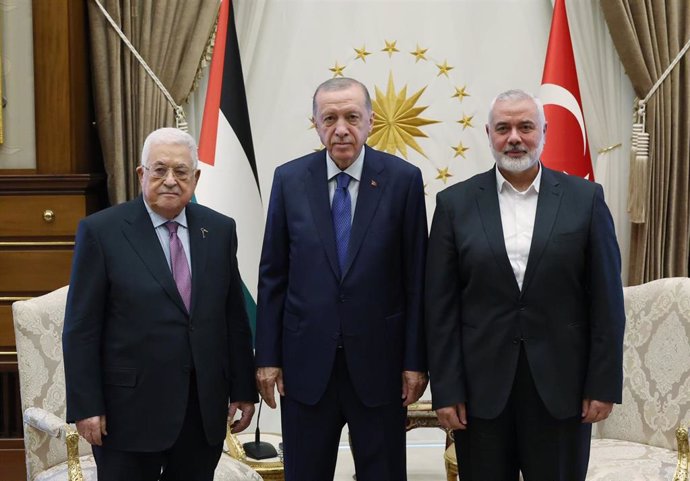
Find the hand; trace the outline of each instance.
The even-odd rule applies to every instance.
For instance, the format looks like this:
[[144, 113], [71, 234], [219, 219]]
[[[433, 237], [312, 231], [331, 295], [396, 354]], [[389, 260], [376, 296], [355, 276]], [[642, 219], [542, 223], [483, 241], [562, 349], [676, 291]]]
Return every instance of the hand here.
[[257, 386], [261, 396], [268, 406], [274, 409], [276, 408], [276, 403], [274, 393], [276, 384], [279, 393], [281, 396], [285, 396], [283, 381], [282, 369], [277, 367], [262, 367], [257, 369], [256, 376]]
[[106, 418], [105, 414], [100, 416], [95, 416], [76, 421], [77, 432], [88, 442], [92, 445], [102, 446], [102, 436], [107, 435], [106, 426]]
[[245, 402], [240, 401], [229, 404], [228, 422], [233, 420], [238, 409], [242, 412], [241, 418], [232, 422], [230, 426], [231, 430], [231, 433], [237, 433], [242, 431], [248, 427], [255, 411], [255, 407], [253, 402]]
[[417, 401], [423, 394], [427, 386], [428, 380], [426, 373], [414, 371], [403, 371], [402, 382], [402, 394], [401, 398], [404, 400], [403, 405], [405, 407]]
[[595, 423], [606, 419], [612, 411], [614, 403], [587, 399], [583, 399], [582, 404], [582, 423]]
[[440, 408], [436, 410], [437, 417], [441, 426], [447, 430], [465, 430], [467, 427], [466, 403], [459, 403], [454, 406]]

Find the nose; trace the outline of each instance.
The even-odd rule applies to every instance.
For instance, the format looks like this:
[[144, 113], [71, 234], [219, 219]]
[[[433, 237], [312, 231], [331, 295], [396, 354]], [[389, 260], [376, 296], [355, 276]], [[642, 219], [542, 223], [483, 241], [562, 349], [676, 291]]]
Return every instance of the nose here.
[[177, 184], [177, 180], [174, 174], [172, 169], [168, 169], [167, 173], [163, 179], [166, 186], [173, 186]]
[[342, 138], [346, 137], [349, 133], [346, 121], [343, 119], [339, 119], [335, 125], [335, 132], [334, 132], [337, 137]]
[[521, 138], [520, 136], [517, 128], [512, 128], [509, 135], [508, 139], [508, 143], [511, 145], [516, 145], [521, 143]]

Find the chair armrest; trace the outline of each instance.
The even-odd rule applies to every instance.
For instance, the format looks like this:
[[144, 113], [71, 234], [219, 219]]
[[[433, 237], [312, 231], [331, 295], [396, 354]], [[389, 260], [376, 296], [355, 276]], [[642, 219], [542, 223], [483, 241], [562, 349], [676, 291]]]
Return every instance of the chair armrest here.
[[72, 427], [55, 415], [41, 408], [35, 407], [30, 407], [25, 410], [23, 416], [24, 423], [55, 438], [61, 438], [65, 440], [67, 452], [68, 472], [68, 477], [69, 481], [83, 481], [83, 475], [79, 459], [79, 450], [78, 445], [79, 439], [79, 435]]
[[41, 408], [35, 407], [30, 407], [25, 410], [23, 416], [23, 422], [53, 437], [58, 438], [63, 437], [67, 434], [68, 425], [62, 420], [53, 414]]
[[690, 479], [689, 475], [690, 459], [690, 447], [688, 437], [688, 427], [679, 427], [676, 432], [676, 438], [678, 446], [678, 460], [676, 470], [672, 481], [689, 481]]

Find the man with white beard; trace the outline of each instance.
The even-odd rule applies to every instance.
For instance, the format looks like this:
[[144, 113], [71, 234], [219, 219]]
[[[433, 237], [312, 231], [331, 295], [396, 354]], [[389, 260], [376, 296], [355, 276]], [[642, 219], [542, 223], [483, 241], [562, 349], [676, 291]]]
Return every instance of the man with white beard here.
[[492, 103], [486, 128], [496, 167], [439, 193], [428, 246], [426, 280], [426, 320], [432, 400], [442, 427], [454, 430], [460, 477], [463, 481], [517, 481], [521, 471], [525, 481], [583, 481], [586, 477], [592, 423], [608, 418], [614, 403], [620, 403], [622, 391], [622, 345], [625, 319], [620, 271], [620, 256], [612, 220], [600, 185], [548, 169], [540, 163], [547, 127], [541, 102], [526, 92], [512, 89], [497, 96]]

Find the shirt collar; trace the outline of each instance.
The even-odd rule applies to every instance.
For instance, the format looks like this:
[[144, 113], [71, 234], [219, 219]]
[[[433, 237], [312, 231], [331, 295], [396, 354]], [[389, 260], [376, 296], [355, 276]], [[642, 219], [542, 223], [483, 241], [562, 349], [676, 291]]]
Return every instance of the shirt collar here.
[[362, 174], [365, 151], [364, 145], [363, 146], [358, 157], [348, 168], [343, 171], [338, 167], [332, 159], [327, 150], [326, 153], [327, 177], [330, 182], [338, 173], [345, 172], [359, 182], [361, 178]]
[[[496, 175], [497, 191], [500, 195], [507, 187], [516, 193], [521, 193], [514, 188], [506, 178], [502, 175], [497, 165], [495, 168]], [[540, 183], [542, 172], [541, 164], [542, 163], [538, 162], [539, 168], [538, 172], [530, 186], [522, 193], [526, 193], [532, 191], [538, 194], [540, 187]]]
[[[168, 219], [161, 216], [151, 209], [145, 198], [142, 197], [145, 205], [145, 207], [151, 218], [154, 228], [158, 228], [168, 222]], [[186, 216], [186, 207], [176, 217], [171, 220], [188, 229], [187, 223]]]

